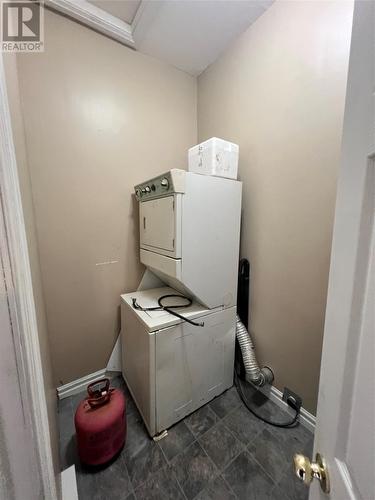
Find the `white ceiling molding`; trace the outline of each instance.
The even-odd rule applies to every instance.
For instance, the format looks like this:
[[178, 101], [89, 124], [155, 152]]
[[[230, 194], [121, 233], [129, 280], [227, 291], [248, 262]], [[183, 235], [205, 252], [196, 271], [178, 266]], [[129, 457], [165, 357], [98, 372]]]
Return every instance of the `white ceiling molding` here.
[[76, 20], [91, 28], [116, 40], [130, 47], [135, 47], [135, 43], [133, 38], [131, 25], [108, 13], [85, 0], [45, 0], [45, 5], [50, 8], [66, 15], [71, 18]]
[[90, 3], [116, 17], [127, 23], [131, 24], [140, 5], [141, 0], [90, 0], [86, 0]]

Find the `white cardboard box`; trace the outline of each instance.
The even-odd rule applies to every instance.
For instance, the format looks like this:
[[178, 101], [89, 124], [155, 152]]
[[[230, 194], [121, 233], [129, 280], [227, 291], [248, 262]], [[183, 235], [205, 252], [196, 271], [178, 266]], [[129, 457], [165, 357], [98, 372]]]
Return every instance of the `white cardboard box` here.
[[237, 179], [238, 167], [239, 145], [214, 137], [189, 149], [188, 154], [188, 169], [189, 171], [205, 175], [210, 175], [224, 177], [233, 179]]

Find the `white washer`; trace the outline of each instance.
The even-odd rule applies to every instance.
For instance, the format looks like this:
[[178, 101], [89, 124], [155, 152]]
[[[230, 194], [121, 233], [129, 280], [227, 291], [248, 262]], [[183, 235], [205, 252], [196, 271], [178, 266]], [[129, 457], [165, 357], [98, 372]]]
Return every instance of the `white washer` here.
[[174, 289], [165, 287], [155, 289], [130, 293], [121, 296], [122, 346], [122, 357], [123, 375], [151, 436], [163, 431], [233, 385], [233, 376], [236, 307], [208, 309], [196, 302], [187, 308], [177, 310], [184, 316], [204, 322], [204, 327], [197, 327], [181, 320], [165, 311], [140, 311], [133, 308], [131, 298], [136, 298], [138, 304], [145, 308], [158, 306], [158, 297], [163, 295], [177, 293]]

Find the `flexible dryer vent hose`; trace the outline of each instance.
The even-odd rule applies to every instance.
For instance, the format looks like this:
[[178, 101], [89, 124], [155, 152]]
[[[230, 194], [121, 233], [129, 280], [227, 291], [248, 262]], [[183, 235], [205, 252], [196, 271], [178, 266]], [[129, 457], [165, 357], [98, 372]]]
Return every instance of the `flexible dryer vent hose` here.
[[246, 380], [251, 383], [259, 387], [263, 386], [267, 384], [272, 384], [274, 377], [272, 370], [267, 367], [260, 368], [256, 359], [254, 346], [250, 335], [237, 314], [236, 327], [236, 337], [240, 346], [246, 374]]

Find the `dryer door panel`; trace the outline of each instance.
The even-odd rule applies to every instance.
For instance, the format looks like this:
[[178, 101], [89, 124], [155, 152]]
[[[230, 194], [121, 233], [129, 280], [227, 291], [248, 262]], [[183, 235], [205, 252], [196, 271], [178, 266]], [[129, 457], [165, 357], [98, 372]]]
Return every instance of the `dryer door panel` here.
[[169, 196], [140, 203], [140, 247], [158, 253], [174, 257], [181, 257], [177, 254], [179, 249], [180, 229], [178, 207], [179, 203], [176, 203], [175, 196]]

